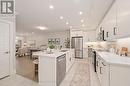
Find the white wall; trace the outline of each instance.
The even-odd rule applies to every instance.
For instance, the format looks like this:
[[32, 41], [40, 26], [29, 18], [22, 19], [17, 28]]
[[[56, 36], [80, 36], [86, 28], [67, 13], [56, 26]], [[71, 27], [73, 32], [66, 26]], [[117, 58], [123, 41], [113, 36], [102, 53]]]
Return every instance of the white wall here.
[[31, 40], [32, 41], [35, 40], [36, 42], [36, 47], [40, 47], [42, 45], [47, 45], [47, 36], [44, 34], [34, 34], [27, 36], [25, 40], [25, 42], [26, 40], [28, 44]]
[[85, 31], [84, 34], [84, 39], [83, 37], [84, 44], [84, 48], [88, 47], [87, 46], [86, 43], [91, 42], [95, 42], [96, 40], [96, 31]]
[[35, 40], [36, 42], [36, 47], [40, 47], [40, 45], [47, 45], [48, 43], [48, 39], [51, 38], [60, 38], [61, 45], [64, 47], [65, 47], [64, 44], [66, 38], [69, 38], [69, 31], [65, 31], [61, 32], [52, 32], [44, 34], [35, 34], [37, 33], [31, 34], [33, 33], [27, 34], [23, 34], [21, 37], [20, 34], [17, 34], [17, 37], [22, 38], [22, 43], [29, 43], [31, 41]]
[[65, 46], [65, 44], [64, 43], [66, 38], [70, 38], [70, 34], [69, 31], [64, 31], [62, 32], [56, 32], [48, 33], [47, 35], [47, 39], [52, 38], [60, 38], [60, 46], [61, 44], [64, 48]]
[[122, 39], [118, 39], [116, 43], [117, 45], [117, 47], [119, 50], [123, 47], [127, 47], [129, 50], [130, 53], [130, 38], [124, 38]]

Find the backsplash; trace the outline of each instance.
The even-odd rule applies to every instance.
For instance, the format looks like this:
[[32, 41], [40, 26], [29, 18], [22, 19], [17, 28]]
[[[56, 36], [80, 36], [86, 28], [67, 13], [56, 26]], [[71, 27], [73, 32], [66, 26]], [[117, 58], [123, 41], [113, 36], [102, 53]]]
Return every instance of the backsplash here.
[[88, 46], [92, 45], [94, 47], [92, 48], [97, 48], [101, 49], [101, 48], [105, 50], [109, 50], [111, 48], [116, 48], [116, 42], [109, 42], [106, 41], [102, 42], [96, 42], [86, 43], [87, 46], [90, 45]]
[[128, 56], [130, 56], [130, 38], [123, 38], [121, 39], [117, 39], [116, 41], [112, 42], [105, 41], [103, 42], [97, 42], [85, 43], [88, 45], [92, 45], [93, 47], [94, 48], [108, 50], [109, 51], [114, 50], [114, 53], [116, 53], [120, 55], [121, 55], [122, 49], [123, 47], [128, 49]]

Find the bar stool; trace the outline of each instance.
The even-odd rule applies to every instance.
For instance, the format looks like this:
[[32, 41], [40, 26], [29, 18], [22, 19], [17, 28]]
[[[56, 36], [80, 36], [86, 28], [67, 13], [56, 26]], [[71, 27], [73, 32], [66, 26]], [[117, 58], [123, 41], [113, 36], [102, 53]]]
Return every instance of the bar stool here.
[[39, 62], [38, 59], [36, 59], [32, 62], [35, 64], [35, 70], [34, 68], [35, 72], [35, 75], [38, 74], [38, 66]]

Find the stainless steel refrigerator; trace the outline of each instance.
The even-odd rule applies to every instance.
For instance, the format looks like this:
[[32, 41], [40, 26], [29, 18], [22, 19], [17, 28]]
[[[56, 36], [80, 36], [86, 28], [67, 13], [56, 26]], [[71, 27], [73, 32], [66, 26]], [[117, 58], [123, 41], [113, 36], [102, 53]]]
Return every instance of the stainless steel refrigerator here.
[[75, 49], [75, 58], [83, 59], [83, 37], [81, 36], [79, 37], [72, 37], [71, 44], [72, 48]]

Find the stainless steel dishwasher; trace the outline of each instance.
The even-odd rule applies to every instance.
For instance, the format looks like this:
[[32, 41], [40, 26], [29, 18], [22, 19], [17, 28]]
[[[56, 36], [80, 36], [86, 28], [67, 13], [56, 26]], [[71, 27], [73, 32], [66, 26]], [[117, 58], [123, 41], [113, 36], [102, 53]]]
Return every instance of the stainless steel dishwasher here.
[[57, 58], [57, 86], [60, 86], [61, 83], [65, 77], [66, 73], [66, 54], [62, 55], [58, 57]]

